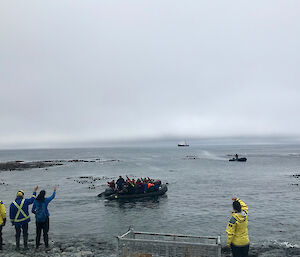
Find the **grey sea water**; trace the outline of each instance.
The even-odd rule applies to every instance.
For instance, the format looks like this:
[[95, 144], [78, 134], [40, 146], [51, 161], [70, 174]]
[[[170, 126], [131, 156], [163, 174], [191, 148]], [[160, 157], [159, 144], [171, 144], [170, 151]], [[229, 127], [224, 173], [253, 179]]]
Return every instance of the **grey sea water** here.
[[[68, 238], [75, 235], [87, 239], [96, 237], [111, 244], [116, 244], [116, 236], [126, 232], [131, 225], [137, 230], [198, 235], [221, 235], [223, 244], [226, 238], [225, 229], [231, 214], [231, 200], [233, 196], [242, 198], [249, 207], [249, 220], [248, 224], [250, 239], [253, 246], [273, 244], [282, 247], [300, 245], [300, 185], [300, 181], [291, 175], [300, 174], [300, 145], [256, 145], [248, 146], [212, 145], [179, 148], [175, 146], [95, 148], [91, 149], [8, 150], [0, 151], [0, 161], [21, 160], [65, 160], [76, 159], [93, 160], [100, 158], [100, 162], [65, 163], [66, 165], [47, 168], [18, 171], [0, 171], [0, 181], [6, 184], [0, 186], [0, 199], [9, 207], [19, 189], [25, 190], [26, 196], [30, 197], [34, 186], [38, 185], [50, 195], [54, 185], [57, 185], [57, 197], [49, 204], [50, 215], [50, 238]], [[119, 175], [134, 177], [145, 177], [158, 178], [169, 183], [167, 195], [156, 200], [121, 202], [109, 202], [95, 196], [106, 188], [107, 181]], [[246, 163], [229, 162], [229, 154], [238, 153], [249, 158]], [[5, 238], [14, 239], [14, 227], [6, 226], [3, 232]], [[34, 238], [35, 231], [34, 221], [30, 224], [30, 235]], [[83, 176], [91, 176], [101, 180], [79, 179]]]

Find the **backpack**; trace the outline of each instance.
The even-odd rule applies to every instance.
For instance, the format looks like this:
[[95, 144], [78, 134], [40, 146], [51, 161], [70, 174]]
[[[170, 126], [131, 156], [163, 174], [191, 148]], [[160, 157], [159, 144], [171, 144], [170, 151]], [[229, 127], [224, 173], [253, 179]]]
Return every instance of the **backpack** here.
[[35, 213], [36, 221], [40, 223], [45, 222], [47, 218], [46, 211], [46, 206], [44, 202], [36, 201], [36, 211]]

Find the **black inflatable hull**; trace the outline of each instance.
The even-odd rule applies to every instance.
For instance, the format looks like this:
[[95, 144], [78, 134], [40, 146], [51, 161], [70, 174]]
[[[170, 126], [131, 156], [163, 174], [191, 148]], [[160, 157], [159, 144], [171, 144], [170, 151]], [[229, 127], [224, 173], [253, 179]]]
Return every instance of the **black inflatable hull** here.
[[157, 191], [148, 193], [134, 194], [113, 194], [105, 197], [105, 199], [110, 200], [119, 200], [123, 199], [126, 200], [130, 199], [145, 198], [154, 197], [164, 195], [167, 191], [168, 189], [166, 185], [162, 185], [160, 189]]
[[111, 195], [115, 193], [115, 191], [111, 188], [107, 188], [105, 191], [99, 194], [98, 193], [98, 197], [102, 197], [102, 196], [106, 197]]
[[246, 162], [247, 160], [247, 158], [241, 158], [235, 159], [237, 158], [233, 158], [228, 161], [235, 161], [242, 162]]

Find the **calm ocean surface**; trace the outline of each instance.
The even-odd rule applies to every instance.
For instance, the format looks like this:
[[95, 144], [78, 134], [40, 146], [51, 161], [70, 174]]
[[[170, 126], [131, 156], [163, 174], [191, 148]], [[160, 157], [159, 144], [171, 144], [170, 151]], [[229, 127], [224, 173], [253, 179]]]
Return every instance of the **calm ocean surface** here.
[[[136, 230], [199, 235], [221, 235], [223, 244], [226, 238], [225, 229], [231, 214], [231, 197], [236, 196], [244, 200], [249, 208], [249, 220], [248, 224], [250, 239], [253, 244], [285, 244], [300, 245], [300, 185], [300, 180], [291, 175], [300, 173], [300, 145], [293, 145], [213, 146], [180, 148], [167, 146], [151, 147], [126, 147], [81, 149], [23, 150], [0, 150], [0, 161], [19, 160], [62, 160], [77, 159], [94, 160], [99, 157], [102, 162], [80, 163], [68, 163], [62, 166], [51, 167], [46, 169], [36, 169], [20, 171], [8, 171], [0, 172], [0, 181], [9, 185], [0, 185], [0, 199], [9, 207], [19, 189], [25, 190], [25, 196], [30, 197], [35, 184], [47, 191], [48, 197], [52, 192], [53, 185], [57, 185], [57, 197], [49, 204], [50, 218], [50, 234], [51, 238], [77, 235], [88, 238], [97, 235], [101, 240], [116, 243], [115, 237], [127, 231], [131, 224]], [[95, 196], [105, 189], [108, 180], [126, 174], [131, 177], [145, 177], [158, 178], [169, 183], [167, 195], [157, 201], [115, 202], [108, 202]], [[246, 163], [228, 162], [228, 154], [238, 153], [249, 158]], [[6, 237], [13, 238], [14, 231], [12, 226], [6, 226], [4, 230]], [[80, 176], [91, 176], [102, 179], [97, 181], [79, 179]], [[30, 233], [33, 238], [35, 232], [34, 221], [30, 224]], [[104, 160], [120, 160], [112, 162]]]

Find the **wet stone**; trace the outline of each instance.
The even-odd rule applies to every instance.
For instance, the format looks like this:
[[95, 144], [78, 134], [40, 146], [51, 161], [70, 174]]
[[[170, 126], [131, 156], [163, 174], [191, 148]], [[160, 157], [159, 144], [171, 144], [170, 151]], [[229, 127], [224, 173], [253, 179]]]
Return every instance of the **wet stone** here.
[[68, 252], [75, 252], [76, 250], [76, 248], [71, 246], [71, 247], [66, 248], [65, 251]]
[[60, 249], [56, 248], [54, 248], [49, 251], [52, 253], [60, 253]]
[[286, 253], [287, 252], [283, 249], [273, 249], [275, 250], [271, 250], [263, 253], [258, 256], [261, 257], [270, 257], [279, 256], [283, 257], [287, 256]]
[[92, 252], [90, 251], [81, 251], [81, 256], [87, 257], [91, 257], [94, 256]]

